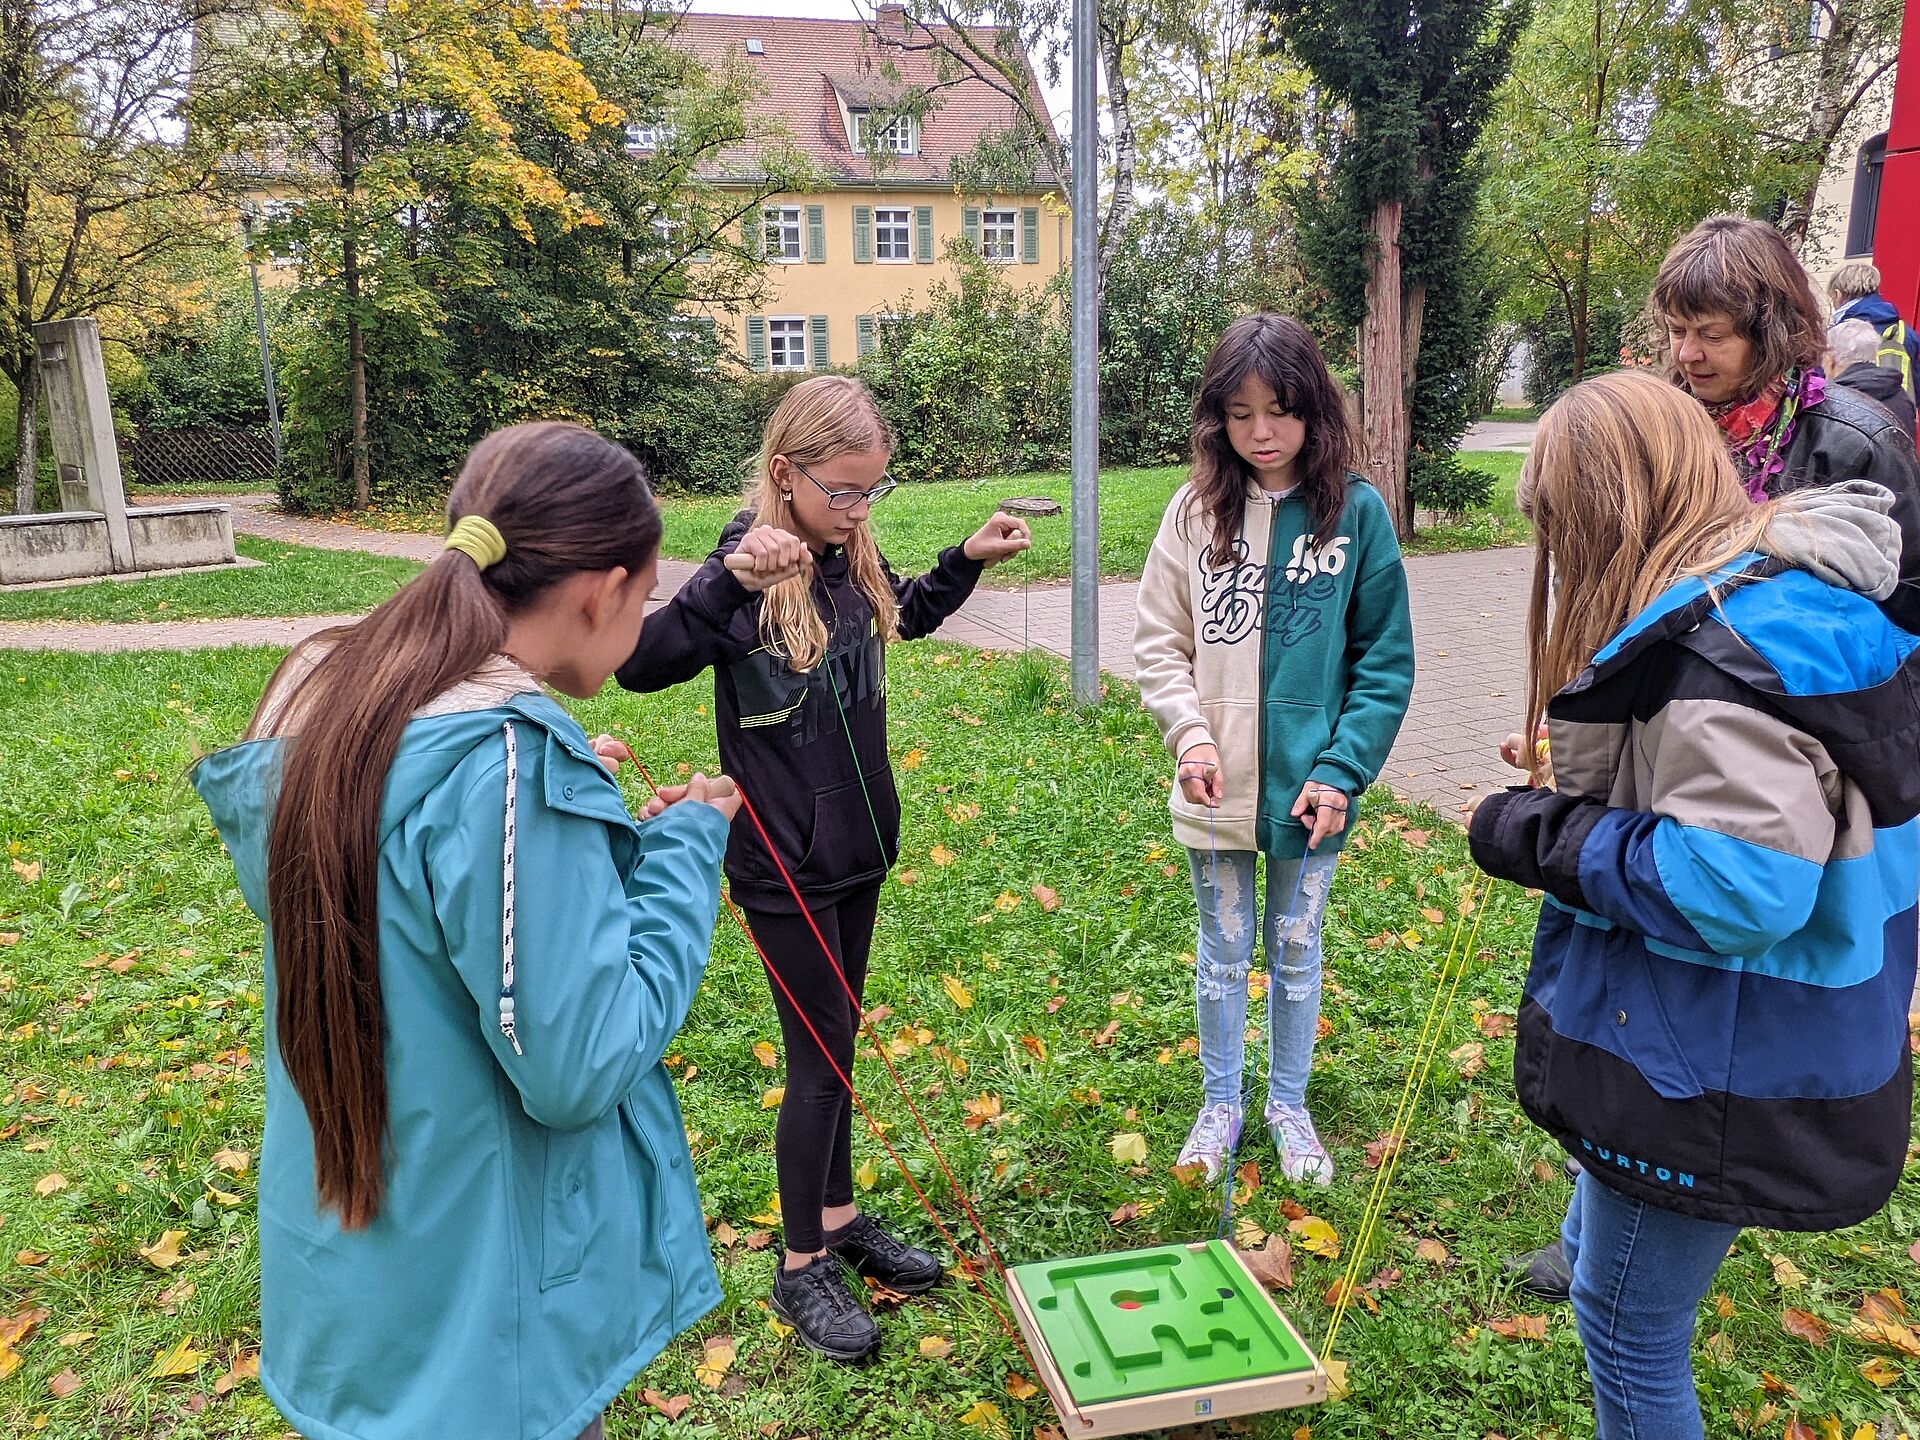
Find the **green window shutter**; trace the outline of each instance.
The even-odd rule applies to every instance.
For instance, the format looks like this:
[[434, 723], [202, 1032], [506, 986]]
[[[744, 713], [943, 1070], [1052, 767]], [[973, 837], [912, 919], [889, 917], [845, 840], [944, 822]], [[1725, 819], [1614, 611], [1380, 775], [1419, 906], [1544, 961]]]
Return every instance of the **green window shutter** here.
[[809, 321], [810, 368], [816, 371], [825, 371], [830, 365], [828, 337], [828, 317], [814, 314]]
[[967, 242], [978, 252], [981, 245], [981, 211], [977, 208], [969, 207], [963, 209], [963, 234]]
[[932, 264], [934, 259], [934, 238], [933, 211], [931, 206], [916, 206], [915, 211], [915, 261], [921, 264]]
[[1021, 211], [1022, 235], [1022, 262], [1026, 264], [1039, 264], [1039, 212], [1037, 207], [1026, 207]]
[[757, 207], [741, 221], [741, 243], [744, 254], [762, 259], [766, 253], [766, 241], [765, 220], [761, 209]]
[[857, 335], [857, 352], [859, 357], [864, 357], [871, 353], [875, 347], [875, 322], [873, 317], [869, 315], [858, 316], [856, 323]]
[[810, 205], [805, 207], [806, 237], [806, 263], [815, 264], [824, 263], [826, 258], [825, 237], [824, 206]]
[[765, 318], [760, 316], [750, 316], [746, 318], [747, 358], [749, 369], [757, 373], [764, 373], [768, 368], [767, 326]]
[[873, 263], [873, 208], [866, 206], [855, 206], [853, 210], [853, 259], [856, 264]]

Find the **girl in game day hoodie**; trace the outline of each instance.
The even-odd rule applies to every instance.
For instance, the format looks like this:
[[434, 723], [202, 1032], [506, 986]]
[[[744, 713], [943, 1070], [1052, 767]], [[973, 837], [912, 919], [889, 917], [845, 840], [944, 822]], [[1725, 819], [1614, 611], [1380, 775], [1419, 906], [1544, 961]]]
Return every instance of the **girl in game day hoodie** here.
[[1353, 444], [1343, 396], [1308, 331], [1291, 318], [1257, 313], [1231, 325], [1209, 357], [1194, 409], [1192, 479], [1173, 496], [1147, 560], [1139, 590], [1135, 653], [1142, 696], [1178, 766], [1170, 802], [1175, 838], [1187, 848], [1200, 920], [1196, 986], [1205, 1101], [1178, 1159], [1218, 1179], [1239, 1138], [1248, 982], [1257, 923], [1255, 852], [1268, 856], [1264, 946], [1271, 973], [1268, 1077], [1264, 1115], [1288, 1178], [1330, 1184], [1334, 1170], [1304, 1103], [1321, 996], [1321, 926], [1336, 858], [1352, 807], [1383, 765], [1410, 702], [1413, 662], [1405, 577], [1391, 516], [1377, 491], [1347, 470]]

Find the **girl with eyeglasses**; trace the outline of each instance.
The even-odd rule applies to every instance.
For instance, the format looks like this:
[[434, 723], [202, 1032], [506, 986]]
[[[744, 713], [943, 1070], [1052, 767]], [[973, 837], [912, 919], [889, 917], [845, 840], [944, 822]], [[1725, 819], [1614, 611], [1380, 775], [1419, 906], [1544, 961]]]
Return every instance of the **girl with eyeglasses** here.
[[[903, 580], [887, 565], [867, 524], [870, 508], [895, 487], [887, 472], [894, 436], [863, 384], [851, 378], [822, 375], [789, 390], [766, 425], [748, 505], [725, 528], [711, 557], [646, 625], [644, 642], [617, 674], [620, 685], [642, 693], [663, 689], [713, 668], [719, 750], [727, 773], [738, 778], [811, 915], [801, 915], [774, 859], [747, 818], [733, 827], [724, 864], [734, 898], [793, 1000], [773, 986], [786, 1060], [786, 1084], [774, 1140], [786, 1248], [770, 1303], [812, 1350], [845, 1363], [865, 1360], [879, 1345], [878, 1328], [847, 1286], [843, 1266], [901, 1293], [928, 1291], [942, 1275], [937, 1257], [892, 1235], [854, 1205], [850, 1096], [832, 1067], [851, 1075], [861, 1012], [847, 992], [862, 993], [882, 884], [898, 853], [900, 806], [888, 759], [885, 718], [885, 644], [929, 635], [968, 598], [984, 569], [1029, 548], [1027, 524], [999, 512], [922, 576]], [[844, 988], [813, 933], [815, 925], [848, 984]]]

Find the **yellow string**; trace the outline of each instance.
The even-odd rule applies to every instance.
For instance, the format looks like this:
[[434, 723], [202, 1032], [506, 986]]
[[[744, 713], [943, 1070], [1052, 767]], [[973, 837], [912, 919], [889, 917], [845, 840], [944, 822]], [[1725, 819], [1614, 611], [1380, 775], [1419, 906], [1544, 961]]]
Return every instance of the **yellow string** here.
[[[1385, 1198], [1408, 1140], [1407, 1131], [1418, 1097], [1432, 1069], [1449, 1026], [1462, 982], [1474, 955], [1492, 881], [1481, 887], [1476, 875], [1469, 878], [1463, 901], [1389, 1132], [1392, 1142], [1372, 1187], [1320, 1353], [1323, 1360], [1330, 1358], [1346, 1315], [1353, 1302], [1360, 1273], [1385, 1211]], [[1471, 914], [1473, 922], [1470, 931], [1466, 921]]]

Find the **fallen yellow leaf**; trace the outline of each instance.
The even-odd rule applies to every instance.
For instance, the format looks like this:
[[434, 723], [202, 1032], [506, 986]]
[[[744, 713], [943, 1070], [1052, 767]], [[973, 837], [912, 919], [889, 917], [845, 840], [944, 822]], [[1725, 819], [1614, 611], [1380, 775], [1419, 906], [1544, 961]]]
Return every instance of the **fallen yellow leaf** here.
[[696, 1368], [695, 1378], [703, 1387], [714, 1390], [719, 1388], [737, 1358], [732, 1336], [726, 1335], [711, 1338], [705, 1342], [703, 1359]]
[[943, 988], [951, 1001], [958, 1009], [965, 1010], [971, 1008], [974, 1002], [973, 993], [954, 975], [945, 975], [942, 980]]
[[157, 1268], [169, 1269], [181, 1261], [180, 1245], [186, 1238], [186, 1231], [170, 1230], [163, 1233], [162, 1237], [151, 1245], [138, 1249], [139, 1255]]
[[872, 1159], [868, 1158], [862, 1161], [861, 1165], [855, 1170], [854, 1179], [863, 1191], [871, 1191], [878, 1182], [881, 1174]]
[[780, 1106], [784, 1098], [785, 1086], [775, 1086], [764, 1091], [760, 1103], [760, 1109], [774, 1109]]
[[234, 1149], [223, 1149], [212, 1155], [211, 1162], [215, 1168], [237, 1176], [246, 1174], [250, 1165], [250, 1153], [244, 1150]]
[[1115, 1163], [1123, 1165], [1145, 1163], [1148, 1154], [1147, 1145], [1143, 1135], [1136, 1132], [1123, 1132], [1113, 1136], [1110, 1141], [1110, 1149]]
[[10, 1346], [0, 1344], [0, 1380], [5, 1380], [17, 1371], [22, 1363], [22, 1356]]
[[1008, 1440], [1009, 1432], [1005, 1421], [998, 1407], [993, 1402], [983, 1400], [975, 1403], [960, 1419], [961, 1424], [980, 1429], [999, 1440]]
[[212, 1203], [226, 1207], [239, 1206], [242, 1202], [242, 1197], [234, 1193], [225, 1191], [210, 1185], [207, 1188], [207, 1197]]
[[1289, 1231], [1299, 1240], [1300, 1248], [1312, 1255], [1331, 1260], [1337, 1259], [1341, 1251], [1340, 1237], [1333, 1227], [1322, 1218], [1310, 1214], [1289, 1221]]
[[1003, 891], [994, 899], [993, 906], [995, 911], [1003, 914], [1010, 913], [1020, 905], [1020, 897], [1009, 891]]
[[926, 754], [923, 748], [916, 746], [903, 753], [900, 758], [899, 763], [902, 768], [909, 770], [917, 769], [924, 761]]
[[1031, 1398], [1038, 1393], [1038, 1387], [1026, 1377], [1017, 1373], [1009, 1373], [1005, 1379], [1005, 1389], [1010, 1397], [1020, 1402]]
[[160, 1378], [195, 1374], [201, 1367], [207, 1358], [206, 1354], [192, 1348], [192, 1335], [182, 1337], [172, 1348], [157, 1353], [153, 1366], [147, 1373], [147, 1378]]
[[53, 1172], [42, 1177], [33, 1187], [34, 1195], [44, 1198], [50, 1196], [69, 1187], [69, 1182], [63, 1174]]
[[944, 1358], [952, 1353], [953, 1348], [951, 1340], [941, 1336], [926, 1336], [921, 1338], [918, 1344], [919, 1353], [923, 1358], [936, 1359]]
[[943, 844], [937, 844], [929, 851], [929, 858], [938, 866], [944, 867], [949, 866], [958, 858], [957, 853], [951, 850]]
[[1807, 1282], [1804, 1274], [1789, 1258], [1766, 1253], [1765, 1258], [1769, 1261], [1775, 1283], [1782, 1289], [1790, 1289], [1802, 1286]]
[[1883, 1388], [1891, 1386], [1901, 1378], [1901, 1371], [1882, 1357], [1875, 1357], [1857, 1366], [1862, 1376], [1878, 1387]]
[[1414, 1250], [1416, 1257], [1436, 1265], [1444, 1265], [1450, 1258], [1450, 1253], [1445, 1245], [1436, 1239], [1428, 1238], [1417, 1243]]
[[11, 863], [14, 872], [25, 884], [35, 884], [40, 877], [42, 868], [41, 862], [23, 862], [15, 858]]
[[1327, 1358], [1322, 1361], [1322, 1365], [1328, 1376], [1328, 1401], [1338, 1401], [1344, 1399], [1349, 1394], [1347, 1362], [1331, 1358]]
[[766, 1068], [774, 1068], [777, 1063], [777, 1053], [772, 1044], [766, 1041], [756, 1042], [752, 1049], [752, 1053], [762, 1066]]

